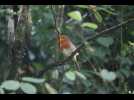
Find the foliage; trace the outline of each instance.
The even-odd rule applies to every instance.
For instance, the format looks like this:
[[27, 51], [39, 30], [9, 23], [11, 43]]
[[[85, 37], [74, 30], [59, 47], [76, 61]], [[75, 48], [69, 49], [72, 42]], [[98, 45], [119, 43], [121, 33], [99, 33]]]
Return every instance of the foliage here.
[[[134, 75], [133, 73], [134, 69], [134, 65], [133, 61], [134, 57], [134, 23], [132, 20], [126, 24], [124, 24], [119, 27], [112, 30], [107, 31], [106, 34], [101, 35], [90, 41], [87, 41], [87, 39], [98, 34], [103, 31], [108, 29], [130, 19], [134, 19], [134, 6], [122, 5], [115, 6], [111, 5], [96, 5], [98, 6], [90, 5], [68, 5], [64, 6], [64, 13], [61, 17], [63, 18], [63, 22], [59, 20], [56, 24], [60, 24], [63, 26], [55, 26], [55, 18], [53, 17], [59, 14], [56, 7], [60, 6], [62, 5], [56, 5], [52, 12], [50, 5], [39, 6], [31, 5], [30, 8], [32, 19], [32, 39], [31, 41], [32, 45], [29, 49], [27, 55], [28, 59], [25, 58], [24, 63], [28, 63], [33, 69], [35, 69], [34, 73], [19, 77], [18, 79], [14, 78], [9, 80], [8, 76], [12, 67], [13, 66], [9, 66], [8, 56], [7, 35], [7, 21], [5, 16], [7, 16], [8, 12], [6, 9], [7, 6], [1, 5], [0, 8], [0, 71], [0, 84], [0, 94], [9, 93], [24, 93], [29, 94], [42, 93], [59, 94], [57, 93], [66, 94], [73, 94], [77, 93], [90, 94], [102, 94], [115, 93], [122, 94], [129, 93], [129, 91], [134, 91]], [[52, 68], [48, 65], [52, 65], [57, 61], [61, 61], [66, 58], [62, 54], [58, 48], [56, 27], [63, 33], [61, 34], [67, 35], [78, 48], [80, 44], [84, 44], [84, 47], [80, 48], [78, 59], [78, 63], [80, 67], [80, 71], [77, 70], [77, 66], [72, 59], [67, 60], [64, 64], [52, 66]], [[46, 70], [41, 78], [37, 77], [39, 72], [43, 70]]]
[[21, 82], [14, 80], [7, 80], [2, 83], [0, 87], [1, 91], [0, 93], [2, 94], [6, 92], [9, 93], [16, 92], [20, 93], [33, 94], [37, 93], [37, 90], [35, 86], [31, 84], [35, 83], [33, 84], [37, 83], [35, 84], [40, 84], [44, 82], [44, 79], [38, 79], [30, 77], [23, 77]]

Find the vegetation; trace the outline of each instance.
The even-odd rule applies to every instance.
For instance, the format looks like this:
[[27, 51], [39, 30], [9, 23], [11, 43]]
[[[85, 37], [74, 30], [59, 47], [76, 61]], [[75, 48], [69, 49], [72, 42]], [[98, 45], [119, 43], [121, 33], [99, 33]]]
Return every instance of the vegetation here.
[[126, 94], [134, 92], [134, 27], [134, 6], [122, 5], [112, 6], [114, 5], [44, 5], [40, 6], [36, 5], [0, 5], [0, 74], [0, 94], [35, 94], [39, 93], [44, 94]]

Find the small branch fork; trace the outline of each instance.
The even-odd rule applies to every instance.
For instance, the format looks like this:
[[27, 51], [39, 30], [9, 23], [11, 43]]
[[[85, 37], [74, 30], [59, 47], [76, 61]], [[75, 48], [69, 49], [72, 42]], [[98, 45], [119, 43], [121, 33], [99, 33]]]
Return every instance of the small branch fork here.
[[[58, 61], [52, 64], [47, 65], [47, 68], [44, 69], [38, 73], [37, 77], [41, 77], [44, 73], [51, 69], [53, 69], [60, 66], [66, 64], [69, 60], [70, 62], [70, 58], [71, 60], [73, 56], [78, 52], [80, 52], [80, 50], [86, 45], [83, 43], [81, 44], [80, 44], [76, 50], [72, 53], [72, 55], [61, 61]], [[90, 37], [89, 37], [85, 40], [89, 42], [90, 41], [92, 41], [101, 36], [112, 30], [116, 29], [122, 26], [123, 25], [128, 24], [126, 23], [134, 22], [134, 18], [130, 18], [132, 19], [129, 19], [123, 22], [111, 27], [104, 30], [100, 32], [98, 32], [94, 35]]]

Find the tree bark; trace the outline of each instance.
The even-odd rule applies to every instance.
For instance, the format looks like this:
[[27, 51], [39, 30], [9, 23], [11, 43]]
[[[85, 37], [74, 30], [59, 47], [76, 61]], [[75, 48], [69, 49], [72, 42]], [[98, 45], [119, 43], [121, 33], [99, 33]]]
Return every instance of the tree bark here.
[[[11, 62], [9, 67], [10, 67], [9, 79], [13, 79], [16, 78], [17, 73], [18, 75], [17, 70], [22, 67], [23, 67], [23, 61], [25, 52], [25, 48], [26, 49], [30, 46], [31, 36], [31, 17], [29, 9], [29, 6], [27, 5], [13, 5], [12, 8], [15, 15], [11, 16], [10, 16], [14, 22], [15, 23], [12, 23], [13, 28], [14, 32], [12, 32], [13, 34], [9, 36], [9, 44], [10, 42], [9, 47], [10, 47], [9, 50], [9, 54], [10, 62]], [[8, 33], [10, 33], [9, 31]]]

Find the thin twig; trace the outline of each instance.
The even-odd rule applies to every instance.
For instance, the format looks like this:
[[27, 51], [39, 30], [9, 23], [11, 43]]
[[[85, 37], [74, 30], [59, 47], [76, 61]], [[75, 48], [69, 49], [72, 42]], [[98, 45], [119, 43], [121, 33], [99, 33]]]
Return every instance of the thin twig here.
[[61, 32], [58, 30], [57, 24], [57, 20], [55, 19], [57, 19], [55, 13], [55, 12], [52, 4], [51, 7], [50, 5], [51, 9], [54, 20], [55, 29], [58, 35], [60, 35]]
[[[51, 10], [54, 20], [54, 24], [57, 35], [57, 39], [60, 40], [61, 31], [59, 30], [59, 26], [56, 25], [58, 25], [57, 22], [57, 17], [59, 17], [59, 15], [57, 16], [55, 12], [55, 11], [53, 6], [55, 5], [50, 5]], [[58, 44], [58, 45], [60, 49], [60, 44]], [[60, 12], [63, 14], [65, 12]], [[62, 24], [59, 22], [58, 22], [58, 23]], [[63, 6], [63, 8], [62, 11], [64, 8]], [[61, 16], [60, 15], [60, 17], [61, 17]], [[63, 17], [63, 16], [62, 15], [62, 17]], [[59, 41], [59, 43], [60, 43], [60, 42]]]

